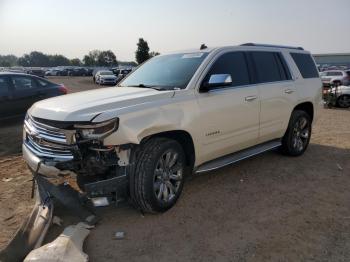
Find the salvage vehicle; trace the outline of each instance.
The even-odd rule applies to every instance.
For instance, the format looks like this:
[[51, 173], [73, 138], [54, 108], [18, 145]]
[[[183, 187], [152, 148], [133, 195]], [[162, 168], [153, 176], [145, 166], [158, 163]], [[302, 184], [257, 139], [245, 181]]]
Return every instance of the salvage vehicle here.
[[5, 72], [0, 72], [0, 119], [11, 118], [25, 115], [27, 110], [37, 101], [52, 97], [66, 94], [68, 89], [63, 85], [53, 83], [45, 79], [35, 76], [23, 73]]
[[321, 74], [321, 78], [322, 82], [325, 87], [333, 86], [348, 85], [350, 84], [350, 76], [346, 71], [340, 70], [331, 70], [327, 71], [323, 71]]
[[81, 189], [94, 203], [110, 203], [129, 196], [136, 207], [145, 212], [163, 212], [175, 205], [182, 191], [186, 175], [207, 172], [278, 147], [286, 155], [301, 156], [307, 148], [310, 140], [312, 124], [318, 116], [318, 108], [322, 106], [322, 84], [314, 61], [310, 53], [301, 48], [248, 43], [238, 46], [212, 48], [160, 55], [152, 58], [132, 72], [116, 87], [87, 91], [42, 101], [35, 104], [28, 110], [24, 124], [23, 156], [29, 167], [37, 175], [47, 177], [62, 177], [72, 173]]

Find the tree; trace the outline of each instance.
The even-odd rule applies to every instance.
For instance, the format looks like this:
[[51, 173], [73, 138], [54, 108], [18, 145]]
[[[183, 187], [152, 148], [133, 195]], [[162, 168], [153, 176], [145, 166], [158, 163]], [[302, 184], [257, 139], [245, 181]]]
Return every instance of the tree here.
[[70, 64], [73, 66], [81, 66], [82, 64], [81, 60], [79, 58], [75, 58], [70, 60]]
[[37, 51], [34, 51], [29, 54], [30, 55], [26, 54], [22, 56], [22, 57], [18, 59], [18, 64], [22, 66], [41, 67], [45, 67], [50, 66], [50, 60], [49, 56]]
[[110, 50], [106, 50], [108, 51], [103, 51], [99, 53], [97, 60], [97, 64], [100, 66], [116, 66], [118, 65], [115, 54]]
[[24, 54], [23, 56], [19, 58], [17, 63], [18, 63], [19, 66], [27, 67], [30, 66], [30, 56], [28, 54]]
[[139, 38], [139, 40], [137, 44], [137, 49], [135, 53], [136, 60], [139, 65], [150, 58], [149, 50], [150, 50], [147, 42], [143, 38]]
[[85, 55], [83, 59], [84, 65], [87, 66], [94, 66], [95, 64], [95, 62], [91, 56], [87, 55]]
[[57, 55], [57, 54], [55, 55], [50, 55], [48, 56], [50, 61], [50, 66], [66, 66], [70, 65], [70, 60], [66, 57], [62, 55]]
[[7, 55], [1, 56], [0, 54], [0, 66], [5, 67], [9, 67], [16, 66], [18, 61], [18, 58], [16, 56], [12, 55]]

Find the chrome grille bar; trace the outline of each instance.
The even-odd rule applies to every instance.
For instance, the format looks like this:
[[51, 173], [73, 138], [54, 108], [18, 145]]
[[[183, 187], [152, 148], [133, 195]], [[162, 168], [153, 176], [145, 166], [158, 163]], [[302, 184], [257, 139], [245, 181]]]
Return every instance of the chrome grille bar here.
[[[38, 122], [34, 120], [34, 119], [27, 115], [24, 124], [24, 145], [38, 157], [49, 158], [56, 161], [68, 161], [73, 159], [74, 157], [72, 153], [73, 145], [71, 145], [72, 137], [74, 137], [74, 131], [68, 130], [64, 130], [49, 126]], [[71, 136], [68, 140], [67, 138], [67, 134]]]

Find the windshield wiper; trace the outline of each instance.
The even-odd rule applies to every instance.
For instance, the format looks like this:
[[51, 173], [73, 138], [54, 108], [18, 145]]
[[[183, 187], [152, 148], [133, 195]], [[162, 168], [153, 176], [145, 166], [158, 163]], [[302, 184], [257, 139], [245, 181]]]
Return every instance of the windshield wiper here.
[[164, 90], [168, 90], [165, 88], [160, 86], [152, 85], [147, 85], [140, 83], [142, 84], [134, 85], [129, 85], [126, 87], [132, 87], [147, 88], [151, 88], [159, 91]]

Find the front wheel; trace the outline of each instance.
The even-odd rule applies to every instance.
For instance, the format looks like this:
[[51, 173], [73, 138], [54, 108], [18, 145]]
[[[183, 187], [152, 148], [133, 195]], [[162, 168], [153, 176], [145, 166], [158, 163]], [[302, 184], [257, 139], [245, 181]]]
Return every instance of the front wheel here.
[[282, 140], [282, 144], [281, 149], [283, 153], [289, 155], [293, 156], [297, 156], [302, 155], [305, 151], [309, 143], [311, 136], [311, 119], [309, 115], [304, 111], [298, 110], [292, 111], [292, 114], [289, 123], [288, 128]]
[[130, 193], [133, 201], [142, 211], [154, 213], [157, 212], [164, 212], [173, 206], [174, 206], [180, 195], [181, 194], [184, 182], [185, 158], [184, 152], [180, 144], [173, 140], [165, 138], [152, 138], [143, 145], [137, 157], [135, 169], [130, 180]]

